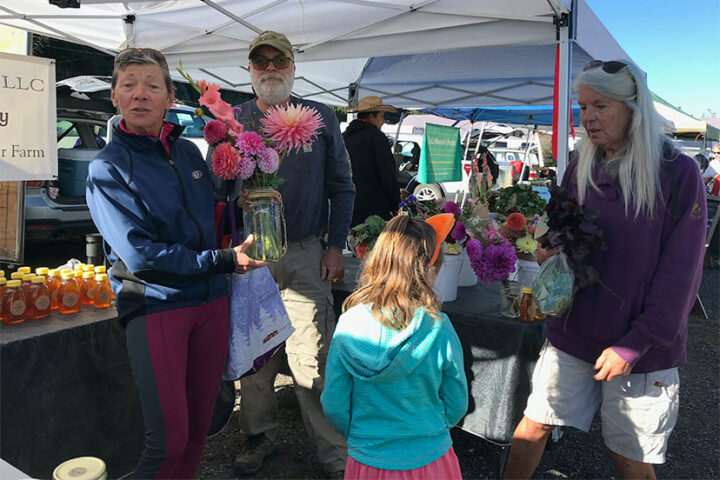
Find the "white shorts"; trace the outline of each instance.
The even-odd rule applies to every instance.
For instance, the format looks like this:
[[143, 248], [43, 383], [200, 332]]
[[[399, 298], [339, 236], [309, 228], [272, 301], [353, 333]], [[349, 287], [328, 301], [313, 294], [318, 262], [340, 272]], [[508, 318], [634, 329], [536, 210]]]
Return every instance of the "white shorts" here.
[[561, 351], [546, 342], [532, 376], [533, 387], [524, 415], [533, 421], [547, 425], [570, 426], [587, 432], [599, 406], [601, 410], [602, 431], [605, 444], [613, 452], [638, 462], [658, 464], [664, 463], [668, 437], [676, 424], [679, 406], [679, 380], [677, 367], [644, 374], [633, 374], [617, 377], [609, 382], [599, 382], [594, 379], [593, 365]]

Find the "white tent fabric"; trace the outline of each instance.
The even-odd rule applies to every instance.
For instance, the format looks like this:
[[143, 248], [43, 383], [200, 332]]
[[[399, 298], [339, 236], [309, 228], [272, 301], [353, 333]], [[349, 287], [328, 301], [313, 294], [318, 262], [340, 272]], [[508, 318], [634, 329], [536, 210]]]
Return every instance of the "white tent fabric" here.
[[[152, 1], [82, 0], [80, 9], [61, 9], [43, 0], [3, 0], [0, 6], [0, 24], [90, 45], [111, 53], [128, 46], [149, 47], [163, 51], [173, 67], [182, 60], [185, 70], [195, 78], [216, 81], [221, 87], [252, 91], [246, 66], [249, 42], [263, 29], [284, 32], [295, 46], [296, 74], [294, 94], [340, 106], [373, 88], [395, 95], [400, 105], [437, 106], [530, 105], [547, 104], [552, 95], [556, 43], [561, 45], [560, 109], [567, 107], [567, 77], [590, 59], [629, 59], [583, 0], [194, 0]], [[555, 21], [564, 18], [570, 21], [558, 30]], [[380, 58], [409, 55], [408, 60]], [[566, 150], [561, 145], [560, 158], [564, 158]], [[567, 129], [561, 126], [561, 138]]]
[[[163, 50], [172, 66], [181, 61], [192, 77], [213, 79], [223, 87], [251, 91], [249, 75], [246, 69], [248, 44], [260, 31], [271, 29], [285, 33], [296, 48], [297, 72], [295, 94], [338, 105], [348, 104], [349, 85], [357, 81], [370, 57], [427, 54], [413, 57], [415, 63], [425, 56], [420, 66], [441, 75], [427, 82], [453, 86], [451, 82], [461, 83], [466, 76], [480, 75], [479, 91], [486, 92], [488, 88], [502, 88], [503, 95], [443, 95], [447, 101], [462, 96], [464, 101], [450, 106], [478, 106], [477, 101], [495, 100], [493, 104], [547, 104], [552, 91], [556, 29], [552, 19], [575, 6], [577, 40], [588, 39], [574, 65], [592, 58], [628, 58], [582, 0], [513, 0], [358, 0], [246, 0], [122, 1], [82, 0], [80, 9], [61, 9], [43, 0], [3, 0], [0, 10], [0, 23], [34, 32], [83, 43], [111, 52], [130, 46], [152, 47]], [[473, 61], [463, 61], [453, 69], [443, 67], [457, 59], [458, 51], [445, 59], [441, 52], [483, 47], [473, 54], [489, 68], [483, 68]], [[533, 81], [524, 88], [513, 86], [524, 81]], [[396, 75], [397, 82], [408, 82], [409, 78]]]

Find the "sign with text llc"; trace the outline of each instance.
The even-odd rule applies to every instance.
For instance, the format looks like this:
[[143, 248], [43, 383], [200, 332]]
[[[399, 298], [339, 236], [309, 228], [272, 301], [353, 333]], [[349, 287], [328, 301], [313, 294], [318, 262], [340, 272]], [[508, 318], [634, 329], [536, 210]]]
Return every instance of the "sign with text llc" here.
[[56, 177], [58, 172], [56, 129], [56, 109], [55, 64], [53, 59], [11, 54], [0, 53], [0, 133], [0, 181], [44, 180]]

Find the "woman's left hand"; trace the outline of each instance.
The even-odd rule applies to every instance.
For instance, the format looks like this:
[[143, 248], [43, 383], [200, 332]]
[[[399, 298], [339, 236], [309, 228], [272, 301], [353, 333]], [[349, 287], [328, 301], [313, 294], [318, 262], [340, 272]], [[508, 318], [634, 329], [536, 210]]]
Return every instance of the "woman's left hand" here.
[[594, 365], [594, 369], [598, 371], [594, 376], [595, 379], [599, 381], [609, 381], [618, 376], [627, 375], [631, 373], [631, 366], [624, 360], [611, 348], [606, 348], [599, 356]]

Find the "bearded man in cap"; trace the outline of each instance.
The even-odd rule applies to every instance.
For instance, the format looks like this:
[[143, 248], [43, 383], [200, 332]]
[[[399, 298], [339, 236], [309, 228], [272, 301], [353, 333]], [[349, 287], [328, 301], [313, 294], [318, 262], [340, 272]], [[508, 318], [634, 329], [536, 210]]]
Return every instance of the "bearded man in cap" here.
[[[269, 268], [278, 286], [295, 331], [286, 343], [286, 353], [305, 427], [310, 438], [316, 445], [320, 459], [328, 476], [341, 476], [347, 460], [346, 440], [334, 429], [324, 416], [320, 400], [324, 384], [324, 372], [328, 350], [336, 324], [330, 282], [344, 271], [343, 249], [350, 225], [355, 191], [351, 178], [349, 162], [336, 116], [330, 108], [320, 103], [297, 98], [291, 95], [295, 70], [293, 50], [290, 41], [281, 33], [266, 31], [253, 40], [249, 47], [249, 73], [257, 98], [240, 105], [242, 112], [235, 115], [247, 130], [260, 131], [262, 118], [271, 106], [307, 105], [320, 113], [324, 125], [317, 139], [300, 152], [291, 151], [283, 160], [277, 175], [285, 181], [278, 189], [283, 197], [288, 245], [287, 252], [281, 260], [270, 264]], [[260, 470], [266, 457], [275, 450], [279, 423], [277, 401], [274, 389], [274, 381], [282, 362], [281, 355], [276, 354], [260, 371], [241, 380], [241, 406], [239, 414], [240, 426], [249, 438], [234, 463], [234, 473], [239, 476], [251, 475]], [[241, 197], [242, 184], [241, 180], [223, 181], [216, 179], [216, 197]]]
[[400, 200], [400, 193], [396, 175], [396, 166], [387, 137], [381, 130], [384, 120], [384, 112], [397, 112], [393, 106], [383, 104], [382, 99], [376, 96], [368, 96], [360, 99], [357, 106], [347, 111], [357, 111], [357, 118], [350, 123], [344, 132], [343, 137], [351, 160], [353, 180], [356, 188], [356, 195], [351, 226], [355, 226], [363, 222], [369, 215], [378, 215], [387, 221], [396, 214]]

